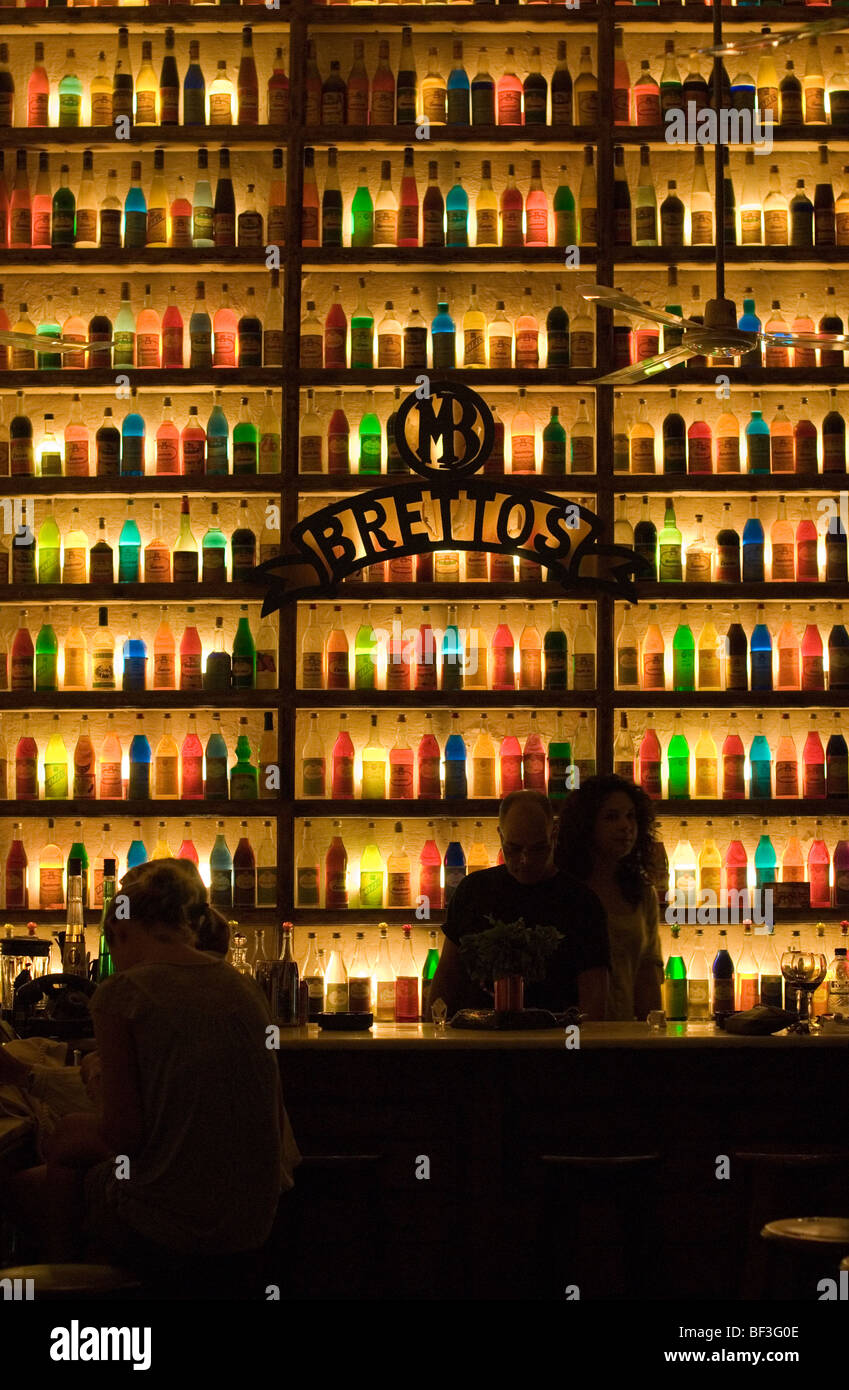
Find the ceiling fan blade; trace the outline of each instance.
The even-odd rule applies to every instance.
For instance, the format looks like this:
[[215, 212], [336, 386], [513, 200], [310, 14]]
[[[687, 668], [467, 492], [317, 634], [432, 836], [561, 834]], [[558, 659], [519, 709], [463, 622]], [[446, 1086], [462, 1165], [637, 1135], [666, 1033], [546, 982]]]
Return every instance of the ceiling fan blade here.
[[787, 31], [741, 35], [725, 40], [722, 44], [690, 49], [688, 56], [733, 57], [742, 53], [762, 51], [796, 42], [797, 40], [819, 35], [838, 32], [849, 29], [849, 16], [813, 21]]
[[849, 334], [823, 333], [767, 333], [763, 331], [757, 335], [763, 340], [788, 345], [831, 347], [849, 346]]
[[111, 345], [112, 340], [90, 341], [81, 342], [65, 338], [61, 336], [38, 335], [10, 332], [0, 332], [0, 345], [38, 352], [47, 350], [60, 353], [69, 353], [77, 351], [86, 351]]
[[695, 329], [699, 327], [695, 322], [642, 303], [618, 290], [606, 286], [585, 284], [578, 286], [578, 292], [582, 297], [612, 309], [617, 309], [632, 316], [682, 329]]
[[666, 352], [597, 379], [594, 384], [636, 385], [699, 354], [700, 348], [680, 345]]

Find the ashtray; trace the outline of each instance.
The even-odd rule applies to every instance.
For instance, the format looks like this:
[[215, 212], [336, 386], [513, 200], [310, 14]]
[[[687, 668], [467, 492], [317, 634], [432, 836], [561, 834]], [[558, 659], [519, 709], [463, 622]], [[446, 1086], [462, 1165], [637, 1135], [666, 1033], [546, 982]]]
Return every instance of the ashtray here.
[[320, 1029], [331, 1031], [367, 1031], [373, 1026], [373, 1014], [369, 1012], [340, 1012], [330, 1013], [325, 1012], [314, 1015]]

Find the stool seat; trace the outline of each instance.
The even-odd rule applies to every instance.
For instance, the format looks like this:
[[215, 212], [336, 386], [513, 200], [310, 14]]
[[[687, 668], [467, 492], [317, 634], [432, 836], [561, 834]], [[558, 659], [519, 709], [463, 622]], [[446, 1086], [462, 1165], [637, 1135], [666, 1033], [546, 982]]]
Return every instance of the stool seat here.
[[767, 1167], [802, 1167], [812, 1168], [849, 1163], [849, 1150], [837, 1149], [832, 1151], [806, 1152], [772, 1151], [733, 1151], [732, 1158], [740, 1162]]
[[132, 1272], [109, 1264], [59, 1263], [8, 1267], [0, 1269], [0, 1280], [20, 1280], [24, 1289], [28, 1280], [32, 1280], [34, 1299], [100, 1299], [114, 1295], [126, 1295], [137, 1292], [141, 1287], [140, 1279]]
[[588, 1171], [602, 1171], [609, 1169], [635, 1168], [654, 1164], [660, 1162], [660, 1155], [655, 1152], [650, 1154], [622, 1155], [542, 1155], [540, 1161], [544, 1164], [555, 1165]]
[[837, 1217], [810, 1217], [785, 1219], [767, 1223], [760, 1232], [763, 1238], [791, 1248], [798, 1248], [800, 1243], [809, 1248], [819, 1246], [844, 1246], [849, 1250], [849, 1219]]

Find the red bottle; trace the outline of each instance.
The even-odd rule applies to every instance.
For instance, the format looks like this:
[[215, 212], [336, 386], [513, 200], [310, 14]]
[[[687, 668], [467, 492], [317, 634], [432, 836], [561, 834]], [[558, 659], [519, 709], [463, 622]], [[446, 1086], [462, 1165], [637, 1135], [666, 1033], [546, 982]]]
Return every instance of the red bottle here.
[[724, 800], [745, 798], [745, 751], [741, 736], [732, 730], [725, 738], [722, 749], [722, 796]]
[[[414, 687], [416, 691], [436, 691], [437, 684], [436, 644], [432, 627], [428, 617], [420, 626], [416, 652], [415, 675]], [[429, 613], [429, 608], [426, 604], [423, 609], [424, 613]]]
[[[194, 729], [190, 727], [189, 731], [183, 741], [180, 750], [182, 795], [182, 799], [203, 799], [204, 794], [203, 771], [203, 748], [201, 742]], [[179, 857], [185, 857], [181, 851]]]
[[430, 583], [434, 581], [434, 559], [433, 552], [425, 554], [421, 554], [416, 557], [416, 583]]
[[796, 532], [796, 577], [798, 582], [817, 582], [819, 577], [818, 560], [818, 536], [815, 524], [811, 519], [805, 519], [799, 522]]
[[33, 692], [34, 688], [34, 646], [30, 632], [24, 624], [26, 614], [22, 614], [21, 624], [14, 636], [11, 652], [11, 691]]
[[354, 795], [354, 747], [346, 726], [342, 725], [332, 750], [331, 799], [352, 799]]
[[654, 799], [660, 799], [662, 795], [661, 754], [661, 747], [657, 736], [653, 728], [649, 727], [645, 731], [639, 747], [639, 771], [640, 785], [645, 793]]
[[747, 888], [748, 874], [748, 862], [745, 848], [740, 840], [732, 840], [727, 849], [724, 862], [725, 888], [728, 893], [735, 892], [745, 892]]
[[400, 186], [397, 241], [398, 247], [417, 247], [419, 243], [419, 197], [413, 167], [413, 151], [411, 147], [406, 147], [404, 153], [404, 164]]
[[350, 474], [349, 449], [350, 429], [347, 417], [341, 405], [337, 404], [331, 415], [328, 427], [327, 443], [328, 447], [328, 474]]
[[326, 898], [325, 907], [331, 910], [346, 910], [348, 906], [347, 875], [347, 853], [340, 834], [334, 834], [327, 852], [325, 863]]
[[[501, 742], [499, 753], [501, 785], [501, 793], [502, 797], [514, 791], [521, 790], [523, 785], [522, 760], [522, 750], [518, 739], [514, 733], [508, 733]], [[508, 720], [512, 719], [512, 715], [508, 715]]]
[[175, 301], [176, 287], [170, 286], [169, 301], [161, 320], [162, 368], [182, 368], [184, 364], [184, 321]]
[[399, 742], [389, 750], [389, 776], [388, 793], [389, 799], [414, 799], [414, 758], [412, 748], [407, 744], [405, 716], [401, 715], [399, 719]]
[[[430, 730], [430, 715], [426, 715], [426, 728], [417, 749], [418, 798], [424, 800], [432, 799], [437, 800], [441, 798], [440, 763], [440, 750], [438, 741]], [[438, 863], [443, 862], [439, 856]]]
[[829, 854], [826, 843], [822, 838], [822, 822], [817, 820], [815, 835], [807, 857], [808, 879], [810, 886], [810, 907], [829, 906], [831, 901], [829, 882]]
[[180, 434], [181, 456], [181, 471], [184, 476], [202, 476], [206, 471], [206, 432], [199, 419], [196, 407], [190, 407], [189, 417]]
[[[497, 626], [492, 643], [492, 690], [515, 690], [515, 646], [513, 636], [507, 623], [502, 619]], [[502, 605], [501, 613], [506, 613], [506, 605]]]
[[[433, 838], [429, 836], [420, 854], [419, 896], [429, 899], [431, 908], [438, 909], [443, 908], [443, 893], [441, 881], [442, 856]], [[429, 823], [429, 829], [432, 829], [432, 823]]]
[[233, 908], [256, 907], [256, 861], [254, 852], [246, 835], [242, 835], [233, 854]]
[[[798, 419], [794, 426], [794, 473], [807, 475], [816, 474], [818, 470], [817, 453], [817, 428], [809, 418]], [[803, 397], [803, 404], [807, 403]]]
[[94, 799], [96, 795], [96, 759], [94, 746], [88, 731], [88, 723], [82, 726], [74, 751], [73, 794], [74, 799]]
[[259, 116], [258, 81], [252, 46], [252, 35], [251, 26], [243, 26], [243, 43], [237, 78], [238, 110], [238, 125], [258, 125]]
[[192, 625], [186, 627], [180, 643], [180, 680], [179, 689], [184, 690], [201, 690], [203, 681], [202, 670], [202, 644], [196, 627]]
[[802, 657], [802, 666], [801, 687], [803, 691], [824, 690], [823, 645], [816, 623], [808, 622], [803, 635], [801, 647]]
[[44, 52], [42, 42], [37, 42], [35, 46], [35, 63], [27, 83], [27, 127], [46, 127], [49, 122], [48, 114], [50, 87], [48, 75], [44, 66]]
[[180, 846], [177, 857], [183, 859], [188, 859], [197, 866], [199, 863], [199, 859], [197, 851], [191, 838], [187, 835], [183, 840]]
[[[546, 755], [544, 743], [539, 733], [533, 726], [526, 738], [522, 758], [522, 772], [524, 789], [533, 789], [546, 793]], [[535, 715], [531, 714], [531, 719], [535, 720]]]
[[803, 785], [802, 794], [804, 798], [826, 798], [825, 753], [818, 730], [814, 726], [808, 734], [803, 749]]
[[[713, 472], [712, 457], [712, 436], [710, 426], [705, 420], [697, 419], [687, 429], [687, 474], [709, 474]], [[698, 407], [701, 403], [700, 398], [696, 403]]]
[[[347, 366], [347, 317], [341, 304], [335, 297], [325, 319], [324, 332], [324, 364], [327, 369], [344, 370]], [[339, 286], [333, 286], [334, 297], [339, 294]]]
[[20, 825], [16, 825], [6, 862], [6, 888], [5, 907], [10, 908], [29, 908], [27, 875], [28, 861], [20, 834], [21, 829]]
[[633, 342], [632, 354], [634, 362], [641, 362], [659, 354], [660, 350], [659, 341], [659, 330], [656, 325], [649, 324], [638, 327], [632, 333]]
[[37, 773], [38, 751], [35, 739], [25, 733], [17, 742], [15, 757], [15, 797], [19, 800], [38, 800], [38, 778]]

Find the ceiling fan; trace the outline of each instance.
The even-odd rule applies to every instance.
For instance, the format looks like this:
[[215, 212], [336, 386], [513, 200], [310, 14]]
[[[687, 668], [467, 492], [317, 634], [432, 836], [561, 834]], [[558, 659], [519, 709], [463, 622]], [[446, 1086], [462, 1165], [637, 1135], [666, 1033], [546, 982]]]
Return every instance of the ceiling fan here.
[[[595, 384], [635, 384], [697, 356], [732, 357], [751, 352], [765, 342], [777, 343], [783, 346], [842, 347], [849, 345], [849, 335], [829, 333], [774, 333], [747, 331], [738, 328], [736, 304], [725, 297], [725, 252], [724, 237], [716, 235], [715, 297], [706, 302], [702, 323], [644, 304], [612, 287], [595, 284], [578, 285], [578, 292], [586, 299], [631, 317], [673, 327], [681, 333], [681, 341], [667, 351], [596, 379]], [[720, 0], [713, 0], [713, 46], [695, 51], [713, 54], [714, 91], [722, 91], [721, 68], [723, 56], [741, 51], [740, 42], [751, 48], [767, 48], [815, 32], [832, 32], [849, 27], [849, 17], [804, 25], [786, 35], [758, 34], [727, 44], [723, 39]], [[717, 233], [725, 224], [724, 148], [721, 135], [715, 146], [714, 201]]]
[[840, 32], [849, 29], [849, 16], [840, 16], [822, 20], [812, 21], [788, 30], [742, 35], [725, 40], [721, 39], [708, 46], [688, 49], [686, 54], [718, 57], [733, 57], [742, 53], [762, 51], [787, 45], [802, 39], [819, 36], [823, 34]]
[[59, 335], [33, 334], [9, 332], [0, 332], [0, 346], [5, 346], [38, 352], [50, 351], [60, 353], [68, 353], [91, 350], [111, 346], [112, 340], [87, 341], [83, 342]]

